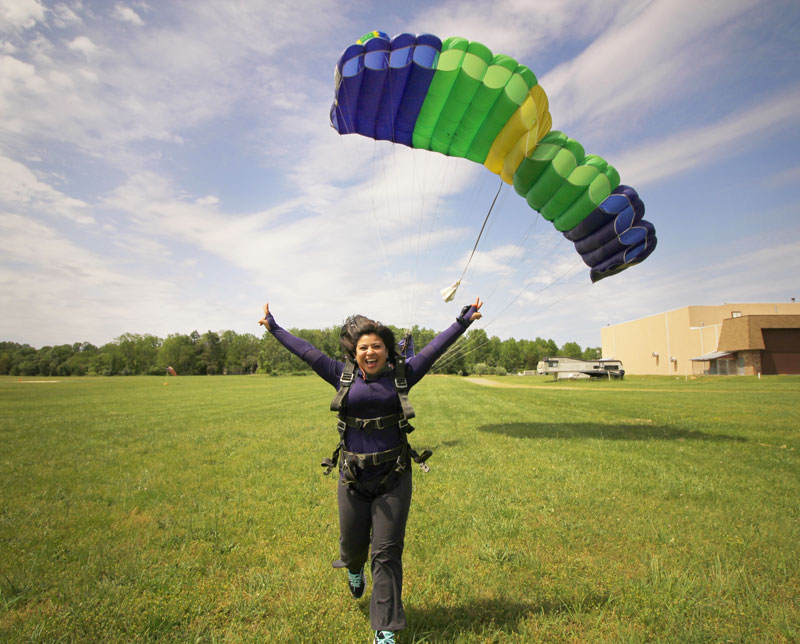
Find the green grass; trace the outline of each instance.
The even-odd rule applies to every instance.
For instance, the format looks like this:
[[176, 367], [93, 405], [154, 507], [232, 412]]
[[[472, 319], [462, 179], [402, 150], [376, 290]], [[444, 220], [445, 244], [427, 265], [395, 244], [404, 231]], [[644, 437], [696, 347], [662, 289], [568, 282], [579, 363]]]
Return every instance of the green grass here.
[[[409, 622], [401, 643], [609, 642], [751, 643], [800, 642], [800, 378], [627, 378], [621, 382], [557, 382], [536, 378], [492, 378], [495, 382], [525, 387], [483, 387], [455, 377], [430, 376], [411, 393], [420, 418], [411, 443], [434, 450], [430, 474], [415, 473], [414, 499], [407, 537], [404, 599]], [[342, 573], [329, 566], [338, 555], [335, 481], [322, 475], [318, 462], [334, 448], [336, 434], [327, 405], [334, 390], [314, 377], [61, 378], [58, 383], [31, 383], [0, 377], [0, 642], [307, 642], [317, 644], [369, 641], [368, 599], [351, 600]]]

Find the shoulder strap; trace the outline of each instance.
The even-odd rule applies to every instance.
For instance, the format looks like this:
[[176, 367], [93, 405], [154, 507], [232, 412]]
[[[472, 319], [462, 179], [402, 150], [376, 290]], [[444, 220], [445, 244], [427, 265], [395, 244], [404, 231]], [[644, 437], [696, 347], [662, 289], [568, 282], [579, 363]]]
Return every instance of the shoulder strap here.
[[354, 380], [355, 366], [351, 359], [347, 356], [345, 361], [345, 365], [340, 378], [339, 387], [330, 405], [330, 411], [340, 412], [345, 398]]
[[405, 360], [403, 356], [398, 355], [396, 359], [394, 375], [394, 383], [399, 399], [405, 420], [414, 418], [415, 414], [414, 410], [408, 398], [408, 384], [406, 379]]

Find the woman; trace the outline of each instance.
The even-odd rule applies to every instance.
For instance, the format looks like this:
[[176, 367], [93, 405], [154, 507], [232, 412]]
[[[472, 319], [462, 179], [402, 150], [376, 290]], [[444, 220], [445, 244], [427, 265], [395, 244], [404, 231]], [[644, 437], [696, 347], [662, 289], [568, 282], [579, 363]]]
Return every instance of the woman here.
[[338, 390], [331, 407], [339, 412], [340, 446], [326, 465], [333, 467], [340, 455], [340, 483], [337, 487], [340, 530], [340, 557], [332, 566], [347, 569], [350, 594], [357, 599], [363, 595], [366, 584], [364, 570], [371, 544], [371, 568], [373, 583], [370, 608], [371, 624], [377, 644], [395, 644], [394, 633], [407, 627], [402, 602], [402, 557], [406, 524], [412, 495], [411, 460], [424, 461], [408, 445], [406, 434], [414, 429], [406, 421], [414, 415], [406, 397], [407, 391], [427, 373], [434, 363], [481, 314], [482, 303], [479, 298], [470, 306], [465, 306], [453, 324], [407, 361], [397, 354], [394, 334], [388, 327], [362, 316], [350, 316], [341, 329], [340, 343], [347, 356], [346, 362], [333, 360], [304, 340], [294, 336], [277, 324], [266, 303], [260, 323], [286, 348], [309, 364], [315, 372]]

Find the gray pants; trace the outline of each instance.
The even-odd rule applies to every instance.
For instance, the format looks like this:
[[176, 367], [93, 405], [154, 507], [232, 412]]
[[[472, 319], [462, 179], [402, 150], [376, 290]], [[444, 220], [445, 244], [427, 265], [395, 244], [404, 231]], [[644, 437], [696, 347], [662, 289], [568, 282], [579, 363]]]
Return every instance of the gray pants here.
[[[372, 501], [339, 483], [338, 487], [338, 501], [340, 532], [340, 559], [332, 565], [337, 568], [347, 568], [352, 572], [357, 572], [365, 565], [371, 544], [371, 567], [373, 587], [371, 595], [370, 618], [372, 629], [396, 631], [406, 628], [406, 620], [402, 602], [402, 560], [405, 532], [412, 494], [412, 476], [409, 468], [400, 478], [392, 489], [375, 497]], [[379, 479], [365, 483], [368, 489], [378, 484]]]

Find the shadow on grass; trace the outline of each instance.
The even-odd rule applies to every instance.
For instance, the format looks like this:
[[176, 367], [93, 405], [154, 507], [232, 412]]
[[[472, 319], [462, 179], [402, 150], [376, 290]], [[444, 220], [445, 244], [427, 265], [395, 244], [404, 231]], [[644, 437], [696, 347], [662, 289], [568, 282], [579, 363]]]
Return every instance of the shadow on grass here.
[[478, 430], [490, 433], [502, 434], [517, 438], [552, 438], [577, 439], [597, 438], [609, 440], [689, 440], [746, 442], [747, 438], [722, 434], [712, 434], [696, 430], [691, 430], [647, 424], [620, 424], [612, 425], [589, 423], [509, 423], [505, 424], [492, 424], [480, 426]]
[[455, 605], [450, 605], [417, 607], [412, 604], [406, 604], [406, 611], [409, 627], [404, 633], [404, 641], [420, 644], [451, 642], [456, 634], [469, 632], [477, 634], [490, 632], [495, 635], [498, 630], [511, 634], [518, 630], [521, 622], [533, 615], [555, 615], [589, 611], [605, 605], [610, 601], [608, 596], [598, 595], [581, 597], [578, 605], [563, 601], [541, 602], [522, 602], [499, 599], [478, 599]]
[[434, 447], [438, 449], [446, 447], [452, 447], [461, 445], [463, 441], [460, 439], [453, 440], [448, 440], [437, 443]]

